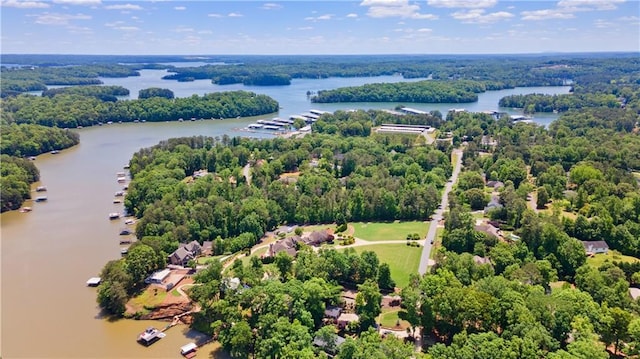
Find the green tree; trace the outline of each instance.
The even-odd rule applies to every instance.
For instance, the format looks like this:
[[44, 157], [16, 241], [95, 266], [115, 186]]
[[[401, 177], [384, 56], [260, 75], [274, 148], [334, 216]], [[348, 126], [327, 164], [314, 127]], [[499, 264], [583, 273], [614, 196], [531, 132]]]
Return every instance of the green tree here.
[[368, 279], [362, 284], [358, 285], [358, 293], [356, 296], [356, 311], [360, 318], [360, 327], [363, 331], [370, 327], [374, 327], [376, 318], [381, 312], [381, 302], [382, 296], [380, 293], [379, 288], [376, 282]]
[[545, 187], [539, 187], [537, 191], [536, 205], [538, 209], [542, 209], [546, 208], [546, 204], [548, 203], [549, 199], [549, 195]]

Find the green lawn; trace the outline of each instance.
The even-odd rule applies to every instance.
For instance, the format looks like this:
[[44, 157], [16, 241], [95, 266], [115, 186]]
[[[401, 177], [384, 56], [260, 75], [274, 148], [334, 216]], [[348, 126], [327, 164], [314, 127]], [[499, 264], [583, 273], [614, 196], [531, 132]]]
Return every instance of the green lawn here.
[[[378, 319], [378, 323], [384, 328], [389, 328], [397, 330], [401, 329], [404, 330], [410, 326], [409, 322], [403, 320], [399, 320], [399, 309], [395, 309], [393, 310], [381, 313]], [[400, 325], [396, 326], [399, 321]]]
[[[323, 224], [321, 225], [316, 225], [304, 226], [303, 229], [306, 232], [320, 231], [329, 229], [333, 230], [337, 229], [335, 224]], [[293, 233], [293, 232], [294, 231], [290, 232]]]
[[406, 245], [406, 243], [396, 244], [374, 244], [370, 245], [353, 247], [359, 254], [365, 251], [372, 251], [376, 253], [381, 263], [387, 263], [390, 267], [392, 279], [396, 282], [396, 286], [401, 288], [408, 285], [409, 275], [418, 271], [419, 263], [423, 247], [411, 247]]
[[608, 254], [596, 254], [592, 257], [587, 258], [587, 264], [592, 266], [599, 267], [607, 261], [612, 262], [614, 261], [631, 263], [640, 261], [638, 258], [630, 256], [623, 255], [618, 252], [614, 250], [609, 250]]
[[364, 223], [362, 222], [352, 223], [354, 230], [354, 237], [360, 238], [369, 241], [400, 240], [406, 240], [407, 235], [413, 233], [418, 233], [422, 239], [425, 237], [429, 227], [429, 222], [414, 221], [406, 222], [395, 221], [386, 223], [378, 222], [373, 222]]

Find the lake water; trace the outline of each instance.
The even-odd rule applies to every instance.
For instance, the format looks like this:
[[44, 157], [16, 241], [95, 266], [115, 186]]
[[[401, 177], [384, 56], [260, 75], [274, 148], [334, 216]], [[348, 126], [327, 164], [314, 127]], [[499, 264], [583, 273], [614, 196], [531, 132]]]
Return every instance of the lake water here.
[[[1, 215], [1, 310], [0, 355], [4, 358], [180, 358], [179, 347], [193, 340], [195, 333], [182, 326], [170, 329], [165, 338], [149, 347], [142, 347], [135, 342], [136, 335], [149, 326], [163, 327], [167, 323], [127, 320], [109, 321], [102, 317], [96, 303], [95, 288], [85, 287], [87, 278], [97, 275], [105, 263], [120, 256], [119, 232], [124, 222], [108, 220], [108, 213], [122, 210], [122, 204], [112, 204], [114, 193], [123, 187], [116, 182], [116, 175], [138, 149], [154, 145], [166, 138], [197, 135], [214, 136], [245, 136], [249, 133], [238, 130], [260, 118], [285, 117], [314, 108], [330, 111], [341, 109], [394, 108], [394, 103], [310, 104], [306, 92], [374, 82], [404, 81], [401, 77], [353, 78], [335, 78], [312, 80], [293, 80], [291, 86], [270, 87], [218, 86], [207, 80], [181, 83], [159, 80], [165, 71], [143, 70], [142, 76], [123, 79], [103, 79], [104, 83], [128, 87], [135, 98], [140, 89], [151, 87], [171, 88], [180, 97], [211, 92], [243, 89], [270, 95], [282, 105], [280, 113], [266, 116], [220, 121], [195, 121], [164, 123], [138, 123], [114, 124], [77, 130], [81, 139], [80, 145], [55, 155], [49, 154], [38, 156], [35, 162], [40, 171], [42, 182], [33, 185], [47, 185], [48, 202], [24, 204], [33, 208], [31, 213], [8, 212]], [[471, 111], [496, 110], [499, 98], [508, 94], [539, 93], [555, 94], [568, 92], [568, 87], [544, 87], [540, 88], [521, 88], [480, 94], [478, 102], [470, 104], [405, 104], [411, 107], [426, 110], [440, 110], [444, 115], [449, 108], [465, 108]], [[197, 357], [216, 356], [209, 353], [216, 348], [213, 344], [204, 347]], [[535, 121], [547, 125], [555, 116], [544, 117], [536, 115]], [[250, 134], [264, 137], [270, 136], [265, 134]]]

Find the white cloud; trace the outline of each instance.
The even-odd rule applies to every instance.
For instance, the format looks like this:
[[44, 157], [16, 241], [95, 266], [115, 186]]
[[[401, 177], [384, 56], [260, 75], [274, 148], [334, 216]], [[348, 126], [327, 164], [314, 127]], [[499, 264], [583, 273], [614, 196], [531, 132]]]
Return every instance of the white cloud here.
[[113, 5], [105, 6], [105, 9], [112, 10], [142, 10], [142, 7], [138, 5], [130, 4], [123, 4], [121, 5]]
[[349, 13], [351, 14], [347, 14], [346, 17], [349, 18], [357, 18], [358, 16], [358, 15], [354, 13]]
[[215, 13], [211, 13], [207, 15], [208, 17], [219, 18], [224, 17], [220, 14]]
[[136, 31], [141, 30], [137, 27], [133, 26], [122, 26], [118, 27], [114, 27], [114, 29], [124, 31], [130, 32], [131, 31]]
[[5, 7], [24, 8], [22, 9], [35, 8], [47, 8], [51, 6], [47, 3], [38, 1], [31, 1], [9, 0], [3, 0], [1, 1], [0, 2], [0, 6]]
[[307, 31], [315, 29], [314, 28], [310, 26], [305, 26], [307, 27], [300, 27], [296, 29], [298, 30], [303, 31]]
[[425, 33], [429, 33], [433, 31], [432, 29], [428, 28], [421, 28], [417, 30], [418, 32]]
[[101, 0], [53, 0], [53, 2], [57, 4], [72, 5], [92, 6], [99, 5], [101, 4]]
[[616, 10], [617, 8], [617, 4], [624, 2], [626, 0], [560, 0], [557, 4], [556, 8], [531, 11], [525, 11], [521, 12], [522, 20], [536, 20], [559, 19], [570, 19], [575, 17], [574, 12]]
[[231, 17], [243, 17], [243, 15], [239, 13], [231, 12], [233, 13], [230, 13], [226, 16]]
[[543, 9], [545, 10], [525, 11], [521, 12], [522, 20], [530, 20], [537, 21], [541, 20], [558, 19], [570, 19], [575, 17], [573, 13], [569, 12], [559, 9]]
[[192, 28], [183, 26], [179, 26], [172, 31], [180, 33], [187, 32], [192, 32], [196, 31]]
[[558, 7], [569, 8], [573, 8], [577, 10], [587, 11], [590, 10], [614, 10], [617, 8], [616, 4], [622, 3], [626, 0], [560, 0], [557, 5]]
[[184, 6], [177, 6], [173, 8], [175, 9], [173, 10], [181, 11], [186, 10], [186, 7]]
[[213, 34], [213, 31], [209, 30], [201, 30], [197, 32], [197, 34], [201, 34], [202, 35], [206, 34], [208, 35]]
[[363, 0], [360, 5], [363, 6], [402, 6], [408, 4], [407, 0]]
[[497, 4], [497, 0], [427, 0], [427, 4], [434, 7], [455, 8], [487, 8], [495, 6]]
[[305, 20], [310, 21], [329, 20], [331, 20], [332, 19], [334, 15], [332, 14], [325, 14], [315, 17], [306, 17]]
[[514, 15], [508, 12], [503, 11], [491, 13], [485, 13], [485, 9], [473, 9], [466, 11], [460, 11], [452, 13], [451, 16], [455, 19], [460, 21], [464, 23], [469, 23], [480, 24], [493, 23], [502, 20], [508, 19], [514, 17]]
[[273, 3], [266, 3], [261, 6], [261, 9], [268, 10], [273, 10], [282, 8], [283, 6], [279, 4]]
[[360, 5], [363, 6], [370, 6], [367, 14], [369, 17], [378, 18], [397, 17], [415, 19], [423, 19], [434, 20], [438, 18], [436, 15], [430, 14], [421, 14], [419, 5], [413, 4], [409, 4], [407, 0], [363, 0]]
[[43, 13], [45, 14], [32, 15], [28, 15], [35, 17], [35, 23], [43, 25], [68, 25], [70, 21], [75, 20], [91, 20], [92, 18], [91, 16], [82, 14], [71, 14], [49, 13]]
[[605, 20], [601, 19], [598, 19], [594, 21], [594, 26], [601, 29], [608, 28], [612, 27], [614, 24]]

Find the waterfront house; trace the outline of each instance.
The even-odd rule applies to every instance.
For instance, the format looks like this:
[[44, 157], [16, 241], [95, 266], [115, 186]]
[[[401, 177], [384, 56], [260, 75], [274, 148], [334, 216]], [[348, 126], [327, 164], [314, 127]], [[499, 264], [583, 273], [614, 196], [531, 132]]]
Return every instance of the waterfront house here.
[[171, 264], [176, 265], [185, 266], [191, 260], [195, 258], [192, 253], [187, 250], [186, 247], [182, 246], [183, 247], [180, 247], [170, 255], [168, 259]]

